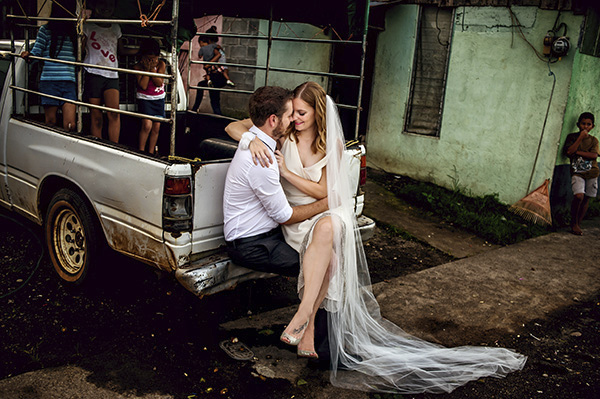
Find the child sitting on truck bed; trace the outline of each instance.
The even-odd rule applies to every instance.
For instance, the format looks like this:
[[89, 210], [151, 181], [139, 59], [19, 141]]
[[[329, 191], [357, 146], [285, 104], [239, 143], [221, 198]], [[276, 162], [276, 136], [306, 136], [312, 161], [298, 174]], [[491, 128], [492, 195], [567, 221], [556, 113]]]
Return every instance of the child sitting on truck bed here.
[[[47, 24], [40, 27], [33, 47], [30, 52], [25, 51], [20, 54], [27, 61], [30, 54], [39, 57], [53, 58], [65, 61], [76, 61], [73, 44], [76, 39], [75, 25], [71, 22], [49, 20]], [[40, 92], [72, 100], [77, 100], [77, 90], [75, 74], [75, 66], [67, 64], [45, 61], [39, 83]], [[75, 122], [76, 108], [75, 104], [48, 97], [42, 96], [41, 103], [44, 108], [45, 123], [49, 125], [57, 125], [57, 108], [62, 108], [63, 128], [70, 131], [75, 129]], [[54, 4], [51, 13], [51, 18], [69, 18], [74, 17], [62, 8]]]

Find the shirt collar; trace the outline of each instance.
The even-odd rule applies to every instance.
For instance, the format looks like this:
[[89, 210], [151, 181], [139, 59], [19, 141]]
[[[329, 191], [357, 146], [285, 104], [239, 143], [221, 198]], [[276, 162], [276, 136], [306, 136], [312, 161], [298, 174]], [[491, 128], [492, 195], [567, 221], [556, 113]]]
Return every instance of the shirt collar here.
[[260, 129], [254, 125], [248, 130], [251, 132], [257, 135], [258, 138], [273, 151], [276, 147], [277, 142], [271, 137], [265, 133]]

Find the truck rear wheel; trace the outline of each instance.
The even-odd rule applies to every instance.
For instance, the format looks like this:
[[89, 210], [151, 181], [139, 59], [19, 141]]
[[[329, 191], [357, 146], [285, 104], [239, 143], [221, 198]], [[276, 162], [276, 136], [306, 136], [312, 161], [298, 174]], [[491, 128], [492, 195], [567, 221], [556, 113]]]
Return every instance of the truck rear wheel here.
[[75, 285], [81, 284], [84, 280], [95, 260], [99, 249], [98, 228], [88, 206], [76, 192], [66, 188], [58, 191], [52, 199], [49, 205], [44, 223], [45, 236], [48, 250], [55, 270], [63, 281]]

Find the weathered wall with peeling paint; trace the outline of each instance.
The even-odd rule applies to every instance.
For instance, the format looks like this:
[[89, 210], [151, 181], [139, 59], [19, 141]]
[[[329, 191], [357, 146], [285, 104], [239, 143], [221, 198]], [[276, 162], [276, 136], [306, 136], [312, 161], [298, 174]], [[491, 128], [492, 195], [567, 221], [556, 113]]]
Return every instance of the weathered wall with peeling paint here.
[[[592, 112], [597, 120], [600, 115], [600, 92], [597, 88], [600, 81], [600, 58], [582, 54], [577, 52], [574, 57], [570, 89], [563, 121], [562, 132], [558, 149], [556, 163], [552, 179], [551, 200], [554, 220], [562, 221], [569, 212], [572, 195], [569, 166], [569, 159], [563, 153], [564, 142], [568, 134], [578, 131], [576, 125], [579, 115], [583, 112]], [[600, 131], [598, 126], [590, 132], [596, 137], [600, 137]]]
[[[600, 81], [600, 58], [582, 54], [577, 52], [574, 57], [571, 84], [567, 105], [565, 113], [560, 144], [561, 149], [568, 134], [578, 131], [576, 123], [580, 114], [584, 112], [592, 112], [596, 118], [596, 125], [599, 125], [598, 119], [600, 116], [600, 91], [598, 88]], [[557, 165], [569, 163], [568, 159], [559, 151], [557, 159]], [[597, 126], [592, 132], [593, 136], [600, 137], [600, 130]]]
[[[512, 26], [513, 22], [507, 8], [493, 7], [458, 7], [456, 11], [440, 136], [436, 138], [404, 133], [403, 129], [410, 84], [418, 14], [418, 5], [401, 5], [391, 8], [386, 15], [386, 29], [378, 37], [372, 100], [367, 139], [370, 162], [389, 171], [451, 188], [458, 184], [462, 189], [474, 195], [497, 193], [501, 201], [508, 203], [515, 202], [552, 175], [558, 151], [576, 51], [572, 49], [568, 55], [556, 63], [549, 64], [538, 59], [531, 48]], [[554, 26], [557, 12], [541, 10], [535, 7], [511, 7], [520, 22], [525, 37], [540, 53], [545, 33]], [[583, 17], [569, 12], [561, 12], [560, 21], [567, 24], [574, 48]], [[544, 119], [550, 102], [550, 111], [544, 128]], [[539, 156], [534, 170], [535, 154]], [[553, 91], [554, 76], [556, 84]]]

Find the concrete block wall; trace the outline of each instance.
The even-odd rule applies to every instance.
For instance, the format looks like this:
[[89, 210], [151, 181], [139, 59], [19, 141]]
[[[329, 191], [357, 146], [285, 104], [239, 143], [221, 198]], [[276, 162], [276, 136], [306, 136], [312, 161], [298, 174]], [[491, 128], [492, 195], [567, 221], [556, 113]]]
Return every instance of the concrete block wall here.
[[[227, 62], [231, 63], [251, 65], [256, 65], [257, 57], [258, 40], [247, 38], [240, 38], [222, 37], [221, 42], [227, 58]], [[222, 110], [225, 115], [239, 118], [247, 116], [249, 95], [240, 93], [221, 93], [221, 106]], [[223, 33], [232, 34], [243, 34], [256, 36], [258, 33], [259, 23], [259, 19], [244, 19], [224, 17], [223, 22]], [[236, 84], [235, 89], [254, 91], [255, 87], [255, 78], [256, 70], [248, 68], [229, 67], [229, 74], [232, 81]]]

